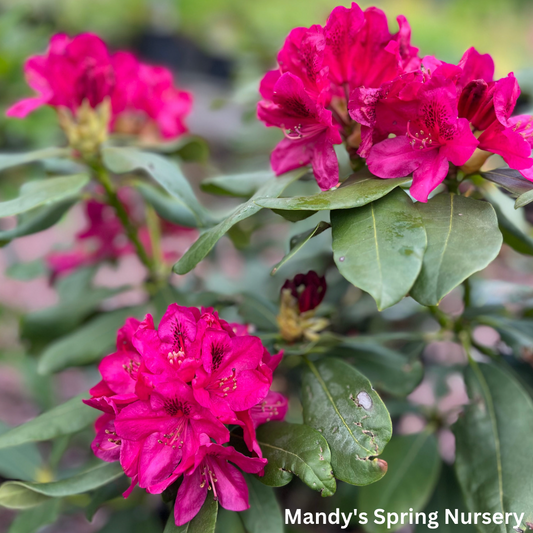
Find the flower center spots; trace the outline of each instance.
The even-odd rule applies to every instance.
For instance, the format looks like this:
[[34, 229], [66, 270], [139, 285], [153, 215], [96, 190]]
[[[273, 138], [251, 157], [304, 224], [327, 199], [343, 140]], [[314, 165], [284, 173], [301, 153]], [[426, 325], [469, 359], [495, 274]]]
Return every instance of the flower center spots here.
[[213, 497], [216, 502], [218, 498], [216, 487], [216, 483], [218, 482], [214, 469], [206, 460], [202, 469], [201, 476], [201, 480], [200, 489], [207, 485], [209, 491], [213, 489]]
[[212, 358], [212, 370], [215, 371], [219, 368], [222, 362], [223, 357], [224, 353], [224, 346], [220, 343], [215, 343], [211, 346]]
[[169, 416], [176, 417], [188, 416], [190, 413], [190, 407], [187, 402], [183, 402], [176, 398], [171, 399], [167, 399], [164, 404], [164, 410]]
[[212, 391], [222, 395], [222, 397], [227, 397], [228, 393], [234, 392], [237, 388], [236, 369], [233, 367], [231, 375], [220, 379], [213, 382], [208, 388]]
[[130, 359], [129, 363], [125, 364], [122, 365], [123, 369], [130, 375], [131, 379], [136, 380], [137, 380], [137, 376], [140, 365], [140, 363]]
[[185, 357], [185, 344], [183, 338], [182, 326], [179, 322], [175, 322], [173, 330], [173, 336], [174, 342], [172, 351], [168, 352], [167, 357], [171, 365], [177, 364], [180, 365]]

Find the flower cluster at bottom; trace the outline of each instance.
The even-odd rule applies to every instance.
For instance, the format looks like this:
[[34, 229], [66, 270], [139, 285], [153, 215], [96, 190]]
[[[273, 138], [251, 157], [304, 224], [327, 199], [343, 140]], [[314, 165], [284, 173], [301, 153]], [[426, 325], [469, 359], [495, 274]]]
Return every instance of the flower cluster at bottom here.
[[[119, 460], [125, 472], [133, 481], [124, 496], [128, 496], [137, 484], [152, 494], [161, 493], [183, 475], [174, 510], [177, 526], [185, 524], [199, 512], [209, 490], [224, 508], [238, 512], [249, 508], [247, 485], [241, 473], [230, 462], [246, 472], [262, 474], [266, 461], [263, 457], [255, 435], [255, 427], [270, 420], [284, 419], [288, 402], [281, 394], [270, 391], [273, 373], [282, 358], [282, 352], [272, 357], [257, 337], [249, 335], [246, 326], [226, 323], [213, 309], [200, 309], [172, 304], [168, 308], [156, 330], [151, 314], [141, 322], [131, 317], [117, 333], [117, 351], [103, 359], [98, 367], [103, 379], [90, 391], [92, 398], [84, 402], [104, 412], [95, 423], [96, 435], [91, 448], [99, 458], [110, 462]], [[231, 436], [227, 425], [242, 426], [245, 443], [253, 456], [245, 456], [226, 444]]]

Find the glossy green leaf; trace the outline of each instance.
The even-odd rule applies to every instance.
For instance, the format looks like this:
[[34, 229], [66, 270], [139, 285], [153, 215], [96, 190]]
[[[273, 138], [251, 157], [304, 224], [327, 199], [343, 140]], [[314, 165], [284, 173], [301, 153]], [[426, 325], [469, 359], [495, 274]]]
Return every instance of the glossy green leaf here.
[[174, 140], [165, 142], [161, 142], [155, 145], [150, 145], [146, 147], [149, 151], [161, 153], [170, 155], [175, 154], [179, 156], [183, 161], [189, 161], [202, 162], [207, 160], [209, 156], [209, 149], [206, 141], [201, 137], [194, 135], [183, 135]]
[[41, 504], [21, 511], [17, 514], [7, 533], [35, 533], [40, 530], [45, 526], [53, 523], [58, 519], [61, 503], [60, 499], [48, 499]]
[[533, 189], [533, 183], [522, 176], [518, 170], [506, 168], [500, 168], [489, 171], [480, 173], [482, 177], [496, 184], [506, 190], [510, 192], [513, 197], [517, 197]]
[[304, 371], [302, 387], [302, 398], [304, 422], [322, 433], [330, 446], [333, 470], [336, 478], [354, 485], [366, 485], [381, 479], [387, 471], [387, 463], [378, 458], [392, 436], [392, 425], [387, 409], [367, 378], [346, 362], [332, 357], [327, 357], [315, 363], [308, 361], [308, 368]]
[[[533, 448], [531, 444], [531, 429], [533, 425], [533, 401], [531, 397], [505, 368], [487, 364], [474, 364], [465, 374], [467, 389], [471, 401], [453, 428], [456, 440], [456, 471], [468, 508], [472, 512], [509, 513], [525, 514], [522, 523], [522, 529], [526, 529], [525, 522], [533, 522]], [[477, 529], [483, 533], [507, 533], [512, 526], [492, 524], [488, 525], [478, 524]]]
[[189, 183], [178, 166], [168, 159], [157, 154], [142, 151], [131, 148], [108, 147], [102, 150], [102, 157], [107, 168], [113, 172], [119, 174], [141, 170], [147, 173], [178, 201], [182, 204], [183, 208], [188, 209], [197, 222], [198, 226], [209, 225], [210, 218], [208, 213], [198, 201]]
[[336, 484], [331, 465], [331, 455], [327, 441], [318, 431], [304, 424], [293, 424], [286, 422], [269, 422], [257, 428], [257, 438], [264, 456], [268, 461], [265, 470], [265, 476], [258, 479], [265, 484], [274, 487], [286, 485], [292, 478], [293, 474], [299, 477], [305, 484], [325, 497], [333, 495], [336, 489]]
[[183, 275], [191, 271], [200, 261], [204, 259], [223, 235], [237, 223], [259, 212], [262, 208], [253, 201], [259, 197], [278, 197], [288, 185], [300, 177], [306, 170], [299, 170], [287, 174], [280, 177], [274, 178], [264, 184], [261, 188], [251, 199], [237, 207], [228, 217], [212, 228], [204, 232], [174, 266], [173, 271], [177, 274]]
[[428, 527], [430, 522], [429, 518], [431, 513], [438, 513], [437, 518], [439, 525], [438, 529], [439, 533], [476, 533], [476, 529], [474, 525], [448, 523], [443, 519], [446, 515], [447, 509], [453, 512], [457, 509], [459, 513], [468, 513], [453, 467], [443, 463], [441, 470], [441, 474], [434, 492], [424, 511], [427, 517], [426, 524], [419, 522], [415, 529], [415, 533], [430, 533], [436, 530], [434, 527]]
[[272, 170], [263, 171], [231, 175], [220, 176], [204, 179], [200, 186], [203, 191], [209, 193], [219, 195], [245, 198], [249, 198], [254, 194], [268, 181], [275, 178]]
[[117, 330], [124, 325], [127, 318], [132, 317], [142, 318], [145, 311], [145, 307], [135, 307], [133, 308], [124, 308], [99, 315], [68, 335], [60, 338], [49, 345], [40, 357], [37, 369], [39, 373], [45, 375], [57, 372], [73, 366], [80, 366], [97, 362], [113, 351], [115, 347]]
[[516, 199], [515, 206], [516, 209], [523, 207], [524, 207], [532, 202], [533, 202], [533, 187], [532, 189], [522, 194]]
[[85, 395], [79, 395], [25, 423], [10, 430], [0, 436], [0, 449], [20, 445], [28, 442], [32, 442], [50, 440], [60, 436], [72, 434], [77, 432], [92, 424], [99, 414], [96, 410], [82, 403], [82, 399], [89, 397]]
[[313, 211], [324, 210], [341, 210], [364, 206], [386, 195], [399, 186], [410, 181], [411, 178], [381, 179], [370, 177], [363, 177], [353, 176], [336, 189], [322, 192], [308, 196], [299, 196], [288, 198], [271, 198], [259, 197], [254, 201], [264, 208], [287, 210], [309, 210]]
[[408, 513], [411, 509], [415, 512], [423, 510], [432, 494], [438, 479], [441, 463], [436, 436], [428, 431], [420, 433], [393, 437], [383, 454], [388, 464], [388, 471], [386, 476], [375, 484], [359, 489], [357, 506], [358, 512], [366, 512], [370, 518], [367, 524], [363, 526], [366, 531], [373, 533], [383, 533], [400, 529], [402, 525], [399, 520], [397, 524], [376, 524], [374, 518], [374, 510], [379, 509], [385, 510], [385, 513]]
[[68, 157], [71, 153], [70, 148], [54, 147], [47, 148], [24, 153], [6, 154], [0, 154], [0, 171], [8, 168], [31, 163], [50, 158], [55, 158]]
[[272, 212], [284, 218], [284, 219], [294, 223], [304, 220], [316, 214], [316, 211], [308, 211], [298, 210], [300, 211], [292, 210], [288, 210], [272, 209]]
[[244, 474], [248, 486], [250, 509], [239, 513], [247, 533], [283, 533], [284, 531], [282, 514], [273, 489], [263, 484], [251, 475]]
[[397, 190], [378, 201], [360, 208], [349, 210], [339, 210], [331, 212], [334, 260], [342, 275], [354, 285], [371, 294], [376, 301], [378, 309], [382, 310], [395, 304], [408, 294], [420, 271], [426, 244], [426, 233], [420, 216], [414, 204], [403, 191]]
[[441, 193], [428, 201], [426, 204], [418, 203], [417, 208], [423, 219], [427, 233], [428, 243], [423, 262], [422, 269], [409, 295], [423, 305], [430, 306], [438, 305], [442, 298], [474, 273], [483, 269], [497, 257], [502, 244], [502, 237], [494, 209], [490, 203], [452, 194]]
[[135, 183], [135, 187], [139, 192], [147, 203], [151, 205], [160, 217], [174, 224], [186, 227], [198, 227], [201, 220], [198, 219], [185, 204], [175, 199], [171, 196], [148, 184], [139, 181]]
[[38, 505], [50, 498], [58, 498], [88, 492], [108, 483], [123, 475], [123, 470], [117, 461], [116, 463], [103, 463], [91, 469], [71, 477], [48, 483], [13, 481], [6, 482], [0, 486], [0, 505], [11, 509], [24, 509]]
[[78, 194], [67, 199], [50, 205], [42, 206], [22, 214], [18, 218], [17, 226], [9, 230], [0, 231], [0, 247], [14, 239], [39, 232], [49, 228], [58, 222], [79, 199]]
[[12, 216], [30, 211], [38, 207], [55, 202], [62, 201], [77, 194], [89, 181], [89, 177], [84, 174], [77, 174], [77, 175], [57, 177], [27, 182], [21, 187], [19, 196], [17, 198], [0, 203], [0, 217]]
[[175, 526], [174, 512], [172, 511], [167, 521], [164, 533], [214, 533], [216, 525], [218, 510], [218, 502], [212, 497], [211, 492], [209, 492], [204, 503], [199, 512], [190, 522], [182, 526]]
[[319, 235], [331, 227], [329, 223], [322, 221], [317, 224], [315, 228], [291, 238], [290, 243], [290, 251], [283, 257], [281, 261], [276, 264], [271, 271], [271, 275], [275, 275], [277, 271], [299, 251], [304, 247], [311, 238]]
[[[5, 478], [19, 479], [24, 480], [35, 480], [42, 465], [42, 459], [36, 445], [32, 443], [28, 443], [14, 447], [0, 450], [0, 475]], [[0, 421], [0, 435], [7, 433], [11, 428]]]
[[499, 227], [503, 237], [503, 241], [517, 252], [528, 255], [533, 255], [533, 238], [527, 235], [510, 220], [505, 215], [500, 207], [494, 203], [492, 203], [497, 215]]

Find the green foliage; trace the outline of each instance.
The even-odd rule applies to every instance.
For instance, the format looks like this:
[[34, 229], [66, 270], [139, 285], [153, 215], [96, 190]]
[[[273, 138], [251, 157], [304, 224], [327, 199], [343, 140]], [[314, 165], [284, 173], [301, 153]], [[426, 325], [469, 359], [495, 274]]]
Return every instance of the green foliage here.
[[171, 512], [164, 530], [164, 533], [214, 533], [217, 519], [218, 507], [218, 503], [209, 493], [199, 513], [188, 523], [182, 526], [175, 526], [174, 512]]

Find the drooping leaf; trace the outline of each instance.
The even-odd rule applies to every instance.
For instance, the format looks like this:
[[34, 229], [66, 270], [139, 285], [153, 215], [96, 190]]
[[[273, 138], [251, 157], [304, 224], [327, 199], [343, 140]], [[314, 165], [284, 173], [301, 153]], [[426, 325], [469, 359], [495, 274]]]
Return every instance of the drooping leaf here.
[[428, 430], [421, 433], [398, 436], [392, 438], [383, 455], [389, 465], [387, 475], [381, 480], [374, 484], [360, 489], [358, 493], [357, 509], [361, 512], [366, 512], [370, 518], [367, 524], [363, 526], [365, 530], [371, 533], [384, 533], [388, 531], [394, 531], [402, 527], [402, 523], [390, 524], [376, 524], [374, 518], [375, 509], [381, 509], [388, 513], [405, 513], [412, 509], [414, 513], [421, 511], [426, 505], [432, 494], [438, 479], [441, 462], [438, 449], [437, 438]]
[[21, 165], [36, 162], [45, 159], [67, 157], [71, 154], [70, 148], [53, 147], [42, 149], [23, 153], [7, 154], [0, 154], [0, 171], [4, 170], [4, 169]]
[[528, 255], [533, 255], [533, 238], [527, 235], [510, 220], [506, 217], [501, 208], [493, 203], [493, 205], [497, 215], [499, 227], [503, 237], [503, 241], [517, 252]]
[[[469, 512], [512, 513], [523, 514], [522, 530], [526, 530], [525, 522], [533, 522], [533, 449], [530, 444], [533, 421], [533, 400], [507, 370], [499, 366], [481, 363], [467, 369], [465, 376], [468, 393], [471, 401], [453, 428], [456, 440], [456, 471]], [[494, 524], [486, 525], [478, 523], [477, 528], [483, 533], [505, 533], [511, 529], [506, 526]]]
[[11, 509], [24, 509], [36, 506], [51, 498], [61, 498], [67, 496], [84, 493], [104, 485], [123, 475], [123, 470], [117, 461], [116, 463], [103, 463], [91, 469], [71, 477], [47, 483], [12, 481], [6, 482], [0, 486], [0, 505]]
[[262, 197], [257, 194], [256, 203], [261, 206], [266, 208], [284, 210], [307, 210], [311, 211], [326, 210], [337, 210], [350, 209], [366, 205], [386, 195], [399, 186], [410, 181], [411, 178], [383, 179], [353, 176], [336, 189], [307, 196], [299, 196], [288, 198], [280, 198]]
[[54, 523], [57, 519], [59, 515], [61, 502], [59, 499], [49, 499], [41, 504], [21, 511], [16, 516], [9, 529], [8, 533], [35, 533], [40, 530], [45, 526]]
[[65, 200], [49, 205], [42, 206], [22, 214], [18, 218], [18, 223], [16, 227], [9, 230], [0, 231], [0, 246], [3, 246], [14, 239], [39, 232], [49, 228], [58, 222], [65, 214], [79, 199], [79, 195], [73, 195]]
[[[42, 459], [38, 449], [32, 442], [14, 447], [0, 450], [0, 475], [5, 478], [9, 478], [25, 480], [35, 480], [42, 465]], [[11, 428], [0, 421], [0, 435], [7, 433]]]
[[510, 192], [513, 197], [517, 197], [533, 189], [533, 183], [522, 176], [518, 170], [503, 168], [500, 168], [489, 171], [480, 173], [482, 177], [494, 183]]
[[271, 275], [275, 275], [278, 270], [282, 266], [288, 261], [312, 238], [319, 235], [332, 226], [328, 222], [320, 221], [315, 228], [291, 238], [290, 243], [290, 251], [283, 257], [281, 261], [276, 264], [271, 271]]
[[515, 209], [519, 208], [524, 207], [532, 202], [533, 202], [533, 187], [532, 189], [520, 195], [516, 200], [515, 205]]
[[124, 475], [115, 480], [95, 490], [91, 496], [91, 500], [85, 509], [85, 517], [91, 522], [95, 514], [102, 505], [109, 501], [122, 496], [122, 495], [130, 485], [130, 480]]
[[199, 512], [190, 522], [181, 526], [176, 526], [173, 509], [167, 521], [164, 533], [214, 533], [216, 525], [218, 510], [218, 503], [209, 492], [204, 503]]
[[257, 213], [262, 208], [253, 202], [258, 197], [277, 197], [291, 183], [300, 177], [306, 170], [300, 170], [292, 172], [280, 177], [271, 179], [249, 200], [239, 206], [226, 218], [209, 230], [205, 231], [173, 267], [173, 271], [178, 274], [183, 275], [194, 269], [199, 262], [204, 259], [222, 236], [237, 223]]
[[209, 225], [210, 220], [209, 213], [198, 201], [189, 183], [177, 165], [160, 155], [129, 148], [110, 147], [102, 149], [102, 157], [107, 168], [113, 172], [119, 174], [141, 170], [145, 172], [155, 180], [170, 194], [178, 201], [182, 203], [183, 208], [188, 209], [200, 227]]
[[381, 310], [395, 304], [408, 294], [420, 271], [427, 240], [422, 220], [414, 204], [403, 191], [398, 190], [377, 201], [357, 209], [331, 211], [334, 260], [342, 275], [354, 285], [371, 294]]
[[331, 455], [327, 441], [318, 431], [304, 424], [293, 424], [286, 422], [269, 422], [257, 428], [257, 438], [264, 457], [268, 460], [264, 477], [257, 478], [264, 484], [275, 487], [286, 485], [295, 474], [307, 485], [314, 490], [319, 491], [323, 497], [331, 496], [335, 493], [336, 485], [331, 466]]
[[272, 209], [272, 212], [282, 217], [290, 222], [298, 222], [306, 219], [316, 214], [316, 211], [292, 210]]
[[99, 315], [68, 335], [60, 338], [49, 345], [40, 357], [38, 365], [38, 373], [45, 375], [61, 371], [68, 367], [85, 365], [99, 361], [105, 356], [114, 351], [117, 331], [125, 322], [127, 318], [132, 317], [142, 318], [145, 312], [145, 307], [124, 308]]
[[274, 490], [260, 482], [252, 475], [244, 474], [248, 487], [250, 508], [246, 511], [241, 512], [240, 516], [246, 529], [247, 533], [284, 533], [283, 520], [281, 510], [279, 504], [276, 499]]
[[19, 196], [17, 198], [0, 203], [0, 217], [4, 217], [16, 215], [30, 211], [41, 206], [65, 200], [75, 195], [88, 183], [89, 179], [88, 175], [82, 174], [58, 177], [27, 182], [21, 187]]
[[92, 424], [99, 414], [96, 410], [82, 403], [82, 399], [89, 397], [85, 395], [79, 395], [27, 422], [8, 431], [0, 436], [0, 449], [16, 446], [26, 443], [31, 442], [50, 440], [60, 436], [72, 434], [77, 432]]
[[422, 305], [431, 306], [438, 305], [442, 298], [472, 274], [483, 269], [497, 257], [502, 244], [502, 236], [499, 230], [496, 214], [491, 204], [470, 198], [453, 194], [442, 193], [429, 200], [426, 204], [420, 203], [416, 206], [422, 217], [427, 233], [428, 243], [420, 273], [409, 294]]
[[213, 194], [227, 196], [243, 198], [249, 198], [254, 194], [268, 181], [275, 178], [273, 171], [269, 170], [263, 171], [231, 175], [219, 176], [205, 179], [201, 183], [201, 189], [205, 192]]
[[336, 478], [354, 485], [365, 485], [375, 482], [384, 476], [387, 470], [386, 462], [378, 458], [392, 435], [391, 421], [387, 409], [367, 378], [347, 363], [333, 357], [327, 357], [316, 363], [308, 361], [309, 368], [304, 371], [302, 387], [302, 398], [304, 422], [322, 433], [330, 446], [333, 470]]

